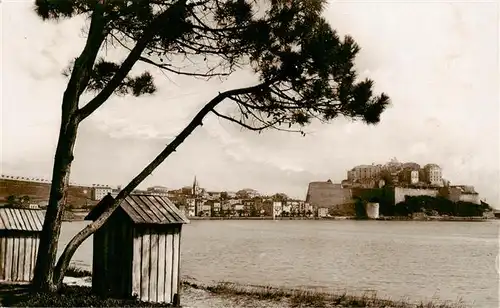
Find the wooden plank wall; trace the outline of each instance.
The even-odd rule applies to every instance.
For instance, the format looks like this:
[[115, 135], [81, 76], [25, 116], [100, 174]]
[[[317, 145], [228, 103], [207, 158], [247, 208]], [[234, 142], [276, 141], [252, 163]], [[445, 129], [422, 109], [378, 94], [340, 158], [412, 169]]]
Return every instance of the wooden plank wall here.
[[124, 217], [120, 215], [114, 215], [94, 236], [93, 275], [93, 281], [92, 286], [94, 293], [121, 298], [126, 297], [131, 295], [132, 274], [133, 232], [131, 224], [123, 220]]
[[39, 243], [39, 239], [38, 235], [32, 235], [28, 234], [24, 235], [0, 236], [0, 281], [30, 282], [33, 277], [34, 270]]
[[104, 245], [105, 235], [107, 224], [105, 223], [102, 227], [95, 232], [93, 236], [93, 250], [92, 273], [92, 289], [93, 293], [97, 294], [104, 295], [103, 286], [106, 276], [104, 270], [106, 266], [104, 256]]
[[157, 229], [145, 228], [136, 228], [134, 234], [133, 264], [132, 285], [132, 294], [137, 295], [140, 300], [150, 302], [172, 303], [174, 295], [179, 292], [179, 276], [180, 254], [180, 227], [172, 227], [167, 230], [158, 231]]

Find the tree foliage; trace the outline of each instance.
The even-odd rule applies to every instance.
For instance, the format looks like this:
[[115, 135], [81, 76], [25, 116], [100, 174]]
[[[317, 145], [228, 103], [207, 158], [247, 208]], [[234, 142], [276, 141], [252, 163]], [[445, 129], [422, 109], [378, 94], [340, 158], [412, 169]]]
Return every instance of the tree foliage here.
[[422, 212], [430, 215], [435, 212], [439, 215], [444, 215], [462, 217], [483, 216], [484, 213], [493, 210], [485, 203], [478, 204], [461, 201], [455, 202], [443, 197], [419, 196], [406, 196], [405, 201], [395, 204], [394, 211], [396, 215], [406, 216], [415, 213]]
[[[378, 123], [382, 112], [390, 102], [386, 94], [374, 95], [372, 79], [359, 80], [354, 67], [354, 60], [360, 48], [350, 36], [340, 37], [321, 15], [326, 1], [321, 0], [115, 0], [35, 0], [35, 11], [43, 20], [55, 20], [83, 15], [89, 22], [85, 47], [64, 73], [70, 78], [63, 97], [61, 125], [55, 157], [50, 198], [41, 239], [34, 280], [37, 285], [51, 285], [53, 262], [55, 258], [64, 202], [79, 124], [105, 103], [113, 95], [130, 95], [138, 96], [155, 93], [156, 89], [152, 72], [146, 71], [132, 76], [132, 69], [138, 61], [166, 74], [178, 74], [201, 78], [224, 77], [239, 69], [249, 68], [256, 74], [256, 84], [219, 93], [204, 106], [193, 119], [165, 149], [119, 193], [114, 202], [97, 220], [86, 227], [71, 240], [57, 263], [52, 283], [60, 286], [69, 260], [79, 244], [104, 224], [118, 204], [176, 149], [210, 113], [253, 131], [269, 129], [303, 132], [302, 127], [315, 119], [326, 122], [342, 116], [372, 124]], [[105, 49], [122, 50], [126, 56], [120, 61], [106, 57]], [[224, 112], [216, 108], [223, 102], [232, 103], [236, 112]], [[79, 101], [86, 91], [92, 98], [86, 102]]]
[[15, 208], [28, 208], [31, 198], [26, 195], [22, 196], [10, 195], [6, 198], [6, 203], [4, 207]]
[[[228, 97], [238, 108], [240, 114], [230, 115], [211, 110], [220, 117], [236, 123], [250, 130], [277, 129], [291, 129], [294, 124], [302, 126], [314, 119], [328, 121], [342, 115], [374, 124], [380, 120], [380, 115], [390, 101], [386, 94], [375, 96], [373, 92], [373, 81], [369, 79], [358, 81], [353, 62], [360, 49], [350, 36], [341, 38], [321, 15], [325, 2], [318, 0], [296, 1], [255, 1], [241, 0], [219, 1], [176, 1], [146, 0], [138, 1], [36, 0], [36, 11], [43, 19], [56, 19], [80, 15], [91, 16], [99, 2], [103, 4], [105, 45], [129, 51], [129, 58], [139, 45], [144, 49], [134, 57], [141, 61], [168, 72], [208, 78], [215, 76], [224, 76], [243, 66], [250, 66], [265, 86]], [[154, 93], [156, 89], [152, 75], [148, 71], [136, 77], [120, 74], [126, 61], [121, 64], [100, 57], [94, 64], [85, 91], [107, 93], [139, 95]], [[92, 102], [82, 109], [82, 115], [87, 116], [95, 107]], [[120, 75], [119, 80], [113, 83], [113, 78]]]
[[284, 202], [288, 200], [290, 198], [284, 193], [277, 193], [275, 194], [271, 197], [273, 201], [282, 202]]
[[366, 207], [367, 202], [366, 201], [356, 197], [354, 205], [355, 209], [355, 214], [356, 218], [361, 219], [365, 219], [367, 218]]

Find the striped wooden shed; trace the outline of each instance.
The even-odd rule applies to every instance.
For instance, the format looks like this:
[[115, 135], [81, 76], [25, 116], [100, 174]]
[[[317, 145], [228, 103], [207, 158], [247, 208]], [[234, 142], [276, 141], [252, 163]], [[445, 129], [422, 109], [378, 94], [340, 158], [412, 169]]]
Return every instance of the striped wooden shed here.
[[[168, 198], [160, 196], [133, 194], [125, 199], [113, 213], [107, 221], [94, 235], [93, 242], [93, 270], [92, 288], [95, 294], [118, 298], [125, 298], [136, 295], [142, 301], [151, 302], [170, 303], [179, 306], [180, 274], [180, 250], [182, 225], [190, 222]], [[87, 215], [86, 220], [96, 220], [109, 204], [115, 200], [112, 196], [108, 195]]]
[[0, 281], [17, 282], [30, 282], [33, 276], [36, 259], [39, 243], [40, 234], [42, 230], [45, 215], [45, 211], [28, 209], [12, 208], [0, 208]]

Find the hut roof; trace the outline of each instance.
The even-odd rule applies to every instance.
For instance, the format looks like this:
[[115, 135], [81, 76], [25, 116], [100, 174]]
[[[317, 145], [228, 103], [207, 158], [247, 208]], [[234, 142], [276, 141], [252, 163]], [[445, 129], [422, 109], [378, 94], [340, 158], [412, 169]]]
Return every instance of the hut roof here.
[[[167, 197], [147, 194], [131, 194], [124, 199], [119, 205], [131, 219], [135, 224], [185, 224], [190, 222], [175, 205]], [[85, 218], [85, 220], [96, 220], [115, 199], [110, 195], [107, 195], [95, 206]]]
[[25, 231], [38, 232], [42, 231], [43, 224], [45, 215], [45, 211], [41, 210], [28, 209], [14, 208], [0, 208], [0, 230]]

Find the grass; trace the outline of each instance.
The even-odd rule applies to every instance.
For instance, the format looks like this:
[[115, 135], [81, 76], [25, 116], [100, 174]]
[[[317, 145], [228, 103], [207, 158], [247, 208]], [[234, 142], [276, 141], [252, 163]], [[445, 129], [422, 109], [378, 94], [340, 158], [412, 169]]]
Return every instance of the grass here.
[[72, 286], [67, 286], [57, 294], [47, 293], [30, 293], [27, 285], [23, 287], [8, 285], [2, 285], [0, 291], [2, 299], [1, 306], [4, 307], [172, 307], [172, 305], [166, 304], [145, 303], [138, 300], [136, 298], [122, 299], [102, 298], [93, 294], [90, 287]]
[[92, 275], [92, 273], [90, 271], [82, 269], [75, 267], [72, 266], [68, 267], [66, 271], [65, 276], [78, 278], [85, 277], [91, 277]]
[[225, 282], [212, 286], [201, 287], [195, 284], [190, 284], [191, 287], [198, 288], [202, 288], [217, 296], [242, 296], [262, 300], [286, 301], [290, 307], [373, 307], [410, 308], [462, 308], [467, 306], [460, 301], [454, 302], [428, 302], [412, 303], [403, 300], [397, 301], [388, 299], [378, 298], [376, 294], [364, 295], [349, 295], [346, 293], [338, 294], [307, 290], [279, 288], [274, 287], [248, 286], [241, 285]]
[[[196, 289], [206, 291], [209, 297], [224, 298], [231, 300], [236, 308], [240, 299], [246, 299], [252, 302], [260, 301], [277, 302], [279, 306], [299, 308], [362, 307], [405, 308], [462, 308], [467, 306], [461, 302], [430, 302], [412, 303], [403, 300], [397, 301], [379, 298], [374, 294], [367, 294], [358, 296], [345, 293], [338, 294], [309, 290], [280, 288], [268, 286], [258, 286], [242, 285], [225, 282], [210, 286], [206, 286], [187, 281], [182, 281], [182, 289]], [[135, 298], [117, 299], [103, 298], [92, 294], [90, 287], [74, 286], [66, 286], [58, 294], [30, 293], [28, 285], [0, 285], [0, 294], [1, 306], [6, 307], [173, 307], [168, 304], [157, 304], [141, 302]], [[87, 276], [84, 270], [72, 270], [72, 274]]]

